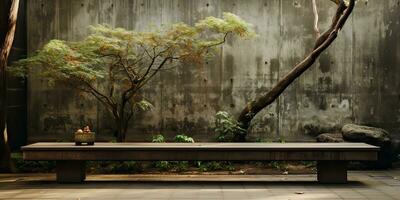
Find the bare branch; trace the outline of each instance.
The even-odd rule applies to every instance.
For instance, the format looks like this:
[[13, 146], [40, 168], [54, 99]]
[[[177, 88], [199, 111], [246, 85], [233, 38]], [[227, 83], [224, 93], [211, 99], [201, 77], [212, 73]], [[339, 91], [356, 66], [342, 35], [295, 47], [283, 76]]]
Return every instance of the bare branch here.
[[334, 30], [338, 23], [343, 13], [347, 8], [343, 0], [340, 0], [340, 2], [338, 6], [337, 10], [334, 17], [333, 16], [332, 22], [330, 28], [321, 35], [320, 36], [316, 41], [314, 47], [314, 49], [318, 48], [329, 36], [332, 31]]
[[148, 51], [146, 47], [145, 48], [142, 44], [140, 45], [144, 50], [144, 51], [148, 56], [149, 58], [153, 58], [152, 57]]
[[139, 82], [141, 82], [141, 81], [146, 79], [146, 77], [150, 72], [157, 58], [172, 48], [172, 46], [169, 46], [167, 47], [163, 50], [158, 53], [153, 57], [150, 63], [147, 68], [145, 73], [139, 78]]
[[[84, 79], [77, 76], [76, 76], [69, 74], [72, 76], [77, 80], [84, 84], [86, 87], [100, 98], [104, 99], [107, 106], [114, 107], [115, 105], [114, 101], [110, 98], [103, 94], [99, 91], [93, 86], [92, 87], [91, 83]], [[71, 81], [67, 81], [65, 82], [69, 82]]]
[[318, 25], [319, 18], [318, 11], [317, 7], [316, 0], [312, 0], [313, 11], [314, 17], [314, 29], [316, 36], [316, 38], [320, 37], [320, 33]]
[[172, 57], [169, 57], [165, 58], [153, 72], [147, 79], [140, 83], [139, 87], [136, 89], [139, 89], [145, 85], [156, 73], [157, 75], [157, 73], [164, 65], [168, 60], [172, 59]]

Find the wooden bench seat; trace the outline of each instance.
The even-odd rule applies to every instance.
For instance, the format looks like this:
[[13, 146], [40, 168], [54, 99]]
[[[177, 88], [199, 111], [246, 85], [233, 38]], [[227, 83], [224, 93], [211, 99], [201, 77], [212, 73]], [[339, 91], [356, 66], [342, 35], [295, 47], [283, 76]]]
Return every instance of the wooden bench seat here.
[[374, 146], [362, 143], [97, 143], [93, 146], [77, 146], [73, 143], [36, 143], [22, 147], [23, 155], [24, 160], [47, 160], [51, 161], [55, 160], [57, 164], [57, 182], [81, 182], [85, 180], [85, 161], [123, 161], [127, 160], [142, 161], [317, 161], [317, 178], [319, 182], [326, 183], [345, 183], [347, 180], [347, 161], [376, 161], [379, 148]]

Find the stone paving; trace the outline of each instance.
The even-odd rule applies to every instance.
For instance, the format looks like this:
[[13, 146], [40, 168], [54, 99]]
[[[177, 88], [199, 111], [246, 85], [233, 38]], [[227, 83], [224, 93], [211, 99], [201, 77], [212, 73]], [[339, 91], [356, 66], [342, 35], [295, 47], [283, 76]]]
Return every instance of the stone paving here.
[[57, 184], [54, 180], [54, 175], [50, 174], [0, 174], [0, 199], [14, 200], [19, 199], [69, 199], [73, 200], [132, 199], [144, 200], [149, 199], [159, 200], [166, 199], [191, 200], [195, 199], [252, 200], [260, 200], [267, 199], [276, 200], [293, 199], [297, 200], [306, 199], [329, 199], [333, 200], [346, 199], [372, 199], [376, 200], [395, 199], [400, 199], [400, 169], [398, 170], [374, 171], [353, 171], [349, 173], [350, 182], [346, 184], [318, 184], [315, 180], [315, 175], [283, 175], [279, 176], [265, 175], [169, 175], [89, 175], [85, 184]]

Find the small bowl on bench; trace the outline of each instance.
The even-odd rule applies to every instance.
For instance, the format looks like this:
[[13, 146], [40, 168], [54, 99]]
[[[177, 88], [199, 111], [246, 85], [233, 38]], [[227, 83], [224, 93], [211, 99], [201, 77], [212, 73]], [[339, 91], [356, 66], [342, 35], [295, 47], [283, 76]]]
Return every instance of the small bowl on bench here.
[[74, 137], [75, 145], [83, 145], [81, 144], [86, 143], [88, 145], [94, 145], [95, 139], [95, 132], [75, 132]]

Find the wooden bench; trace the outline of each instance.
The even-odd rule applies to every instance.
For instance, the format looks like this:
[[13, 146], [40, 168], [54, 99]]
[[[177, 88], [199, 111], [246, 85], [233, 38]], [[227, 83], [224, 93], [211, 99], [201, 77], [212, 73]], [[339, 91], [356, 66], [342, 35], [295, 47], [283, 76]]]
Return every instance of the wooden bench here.
[[93, 146], [77, 146], [73, 143], [36, 143], [22, 147], [23, 155], [24, 160], [28, 160], [32, 161], [41, 160], [56, 161], [56, 165], [57, 181], [62, 183], [67, 182], [81, 182], [85, 180], [85, 161], [122, 161], [126, 160], [143, 161], [317, 161], [317, 178], [320, 183], [343, 183], [347, 182], [347, 161], [370, 161], [377, 160], [377, 156], [379, 148], [374, 146], [362, 143], [97, 143]]

